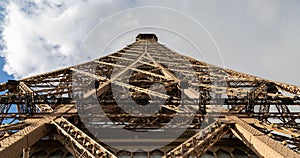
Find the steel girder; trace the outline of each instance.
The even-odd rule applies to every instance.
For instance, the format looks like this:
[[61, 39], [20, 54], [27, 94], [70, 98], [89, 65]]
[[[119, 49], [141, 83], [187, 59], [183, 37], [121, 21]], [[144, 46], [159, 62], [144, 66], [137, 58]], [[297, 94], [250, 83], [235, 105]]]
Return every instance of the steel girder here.
[[50, 124], [52, 120], [54, 120], [58, 117], [64, 113], [66, 113], [73, 108], [73, 105], [66, 105], [58, 108], [52, 113], [45, 117], [40, 119], [34, 120], [25, 120], [28, 122], [32, 121], [30, 122], [33, 123], [23, 129], [1, 140], [0, 145], [0, 157], [5, 157], [16, 158], [20, 157], [21, 154], [24, 148], [29, 148], [48, 133], [52, 128], [46, 125]]
[[83, 157], [95, 158], [98, 157], [113, 158], [117, 158], [117, 157], [105, 148], [102, 146], [92, 138], [91, 138], [67, 120], [66, 119], [62, 117], [51, 122], [56, 126], [58, 132], [57, 137], [60, 142], [65, 145], [66, 149], [68, 149], [76, 158]]
[[240, 139], [250, 148], [257, 154], [262, 157], [271, 158], [275, 157], [288, 158], [295, 158], [300, 157], [299, 153], [297, 153], [294, 151], [274, 140], [269, 137], [263, 133], [249, 125], [248, 123], [242, 120], [235, 116], [227, 116], [226, 118], [233, 121], [234, 123], [234, 127], [230, 130]]
[[212, 146], [221, 139], [223, 135], [227, 133], [229, 128], [228, 128], [226, 124], [221, 124], [218, 122], [216, 122], [212, 124], [203, 129], [199, 130], [196, 134], [175, 148], [170, 151], [166, 154], [165, 158], [179, 158], [181, 157], [186, 158], [191, 156], [195, 156], [200, 157]]
[[[1, 144], [10, 145], [6, 137], [22, 131], [31, 125], [23, 122], [40, 119], [54, 115], [57, 108], [64, 104], [74, 104], [76, 99], [75, 94], [83, 94], [85, 99], [95, 93], [100, 104], [104, 104], [107, 111], [106, 115], [117, 123], [132, 123], [131, 128], [140, 128], [146, 121], [138, 121], [140, 116], [127, 114], [120, 110], [111, 91], [111, 83], [119, 88], [117, 93], [125, 89], [129, 89], [131, 97], [138, 101], [146, 101], [142, 94], [166, 99], [166, 104], [161, 106], [167, 112], [149, 116], [148, 120], [156, 120], [152, 125], [148, 123], [146, 127], [159, 128], [176, 114], [185, 115], [190, 109], [198, 112], [189, 128], [197, 130], [210, 107], [217, 104], [227, 105], [227, 111], [221, 114], [221, 118], [227, 118], [228, 113], [241, 119], [252, 118], [260, 120], [260, 124], [248, 120], [247, 124], [253, 124], [258, 129], [267, 134], [276, 127], [278, 132], [290, 135], [293, 139], [273, 134], [271, 138], [282, 141], [286, 139], [288, 144], [292, 144], [299, 147], [299, 131], [300, 127], [297, 121], [300, 117], [299, 112], [294, 108], [300, 105], [300, 88], [296, 86], [269, 80], [213, 65], [176, 53], [151, 38], [139, 40], [114, 53], [95, 60], [67, 68], [38, 75], [19, 80], [0, 84], [0, 100], [1, 122], [0, 133], [2, 137]], [[205, 141], [210, 136], [220, 139], [225, 132], [229, 128], [238, 135], [239, 131], [246, 129], [238, 123], [235, 125], [221, 124], [203, 138], [196, 134], [194, 140], [198, 140], [196, 144], [189, 144], [189, 138], [180, 146], [171, 151], [169, 155], [179, 151], [179, 155], [200, 155], [210, 146]], [[188, 104], [192, 109], [179, 107], [181, 88], [186, 83], [192, 88], [182, 91], [188, 99]], [[165, 94], [149, 88], [152, 83], [162, 83], [169, 93]], [[93, 82], [88, 81], [74, 87], [74, 74], [79, 80], [85, 77], [93, 78]], [[88, 92], [83, 92], [85, 84], [95, 84], [96, 88]], [[132, 72], [130, 82], [125, 82], [122, 75]], [[190, 77], [197, 77], [197, 82], [184, 80]], [[182, 61], [188, 61], [191, 69], [182, 64]], [[280, 121], [272, 124], [271, 118]], [[63, 135], [65, 129], [61, 128], [59, 133]], [[105, 117], [94, 114], [95, 118]], [[249, 136], [253, 133], [245, 131]], [[269, 110], [275, 106], [275, 111]], [[243, 139], [244, 143], [250, 140]], [[11, 109], [17, 109], [13, 113]], [[181, 77], [176, 76], [175, 74], [181, 75]], [[55, 125], [59, 125], [56, 121]]]

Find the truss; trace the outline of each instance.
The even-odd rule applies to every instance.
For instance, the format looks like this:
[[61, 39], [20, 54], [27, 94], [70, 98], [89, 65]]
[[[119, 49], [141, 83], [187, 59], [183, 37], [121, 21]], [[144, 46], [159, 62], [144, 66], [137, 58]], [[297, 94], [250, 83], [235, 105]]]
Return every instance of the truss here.
[[[136, 154], [146, 154], [149, 158], [151, 154], [157, 154], [163, 157], [200, 157], [204, 155], [223, 139], [239, 140], [255, 155], [261, 157], [299, 157], [300, 139], [299, 125], [300, 113], [300, 88], [296, 86], [269, 80], [223, 68], [193, 59], [175, 52], [158, 42], [155, 34], [140, 34], [135, 42], [114, 53], [89, 62], [19, 80], [10, 80], [0, 85], [0, 123], [0, 157], [29, 157], [35, 154], [30, 150], [39, 140], [58, 141], [75, 157], [116, 157], [122, 154], [132, 157]], [[83, 124], [82, 117], [90, 122], [105, 122], [102, 126], [115, 125], [120, 125], [127, 130], [144, 130], [159, 129], [167, 125], [176, 115], [179, 119], [170, 125], [174, 130], [182, 128], [182, 118], [189, 118], [190, 113], [194, 113], [183, 134], [174, 141], [162, 148], [149, 152], [132, 152], [124, 151], [111, 147], [95, 137], [88, 129], [93, 124]], [[132, 102], [128, 101], [128, 97], [146, 109], [136, 109], [131, 106]], [[103, 113], [95, 110], [95, 103], [89, 100], [96, 100], [97, 107], [101, 106]], [[83, 110], [89, 115], [78, 117], [78, 113]], [[121, 101], [128, 111], [125, 111], [117, 105]], [[201, 125], [206, 124], [208, 120], [214, 120], [203, 129]], [[151, 110], [156, 108], [160, 109], [153, 115]], [[150, 103], [158, 107], [146, 107]], [[122, 140], [112, 140], [120, 144]], [[101, 131], [101, 126], [97, 130]], [[159, 142], [164, 140], [154, 140]], [[234, 158], [234, 154], [229, 154]]]

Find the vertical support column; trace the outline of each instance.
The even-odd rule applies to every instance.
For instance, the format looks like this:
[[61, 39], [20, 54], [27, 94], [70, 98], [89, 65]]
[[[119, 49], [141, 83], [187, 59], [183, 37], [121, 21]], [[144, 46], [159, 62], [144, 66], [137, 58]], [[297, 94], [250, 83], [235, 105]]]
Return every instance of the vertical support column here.
[[252, 114], [253, 116], [254, 110], [254, 98], [252, 93], [249, 93], [247, 97], [248, 99], [248, 105], [246, 107], [246, 113], [251, 116]]
[[30, 148], [29, 147], [27, 148], [23, 148], [23, 158], [29, 158], [30, 152]]
[[130, 154], [130, 158], [133, 158], [133, 152], [130, 152], [131, 156]]

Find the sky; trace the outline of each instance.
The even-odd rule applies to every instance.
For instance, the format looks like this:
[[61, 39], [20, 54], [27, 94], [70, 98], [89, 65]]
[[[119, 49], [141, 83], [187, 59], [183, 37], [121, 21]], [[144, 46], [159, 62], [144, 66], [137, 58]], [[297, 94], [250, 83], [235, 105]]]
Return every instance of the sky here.
[[6, 0], [0, 2], [0, 57], [0, 81], [4, 82], [8, 79], [18, 79], [32, 75], [69, 66], [99, 57], [106, 54], [111, 53], [133, 42], [137, 32], [156, 32], [160, 42], [179, 52], [207, 62], [239, 71], [270, 79], [300, 86], [299, 60], [300, 54], [300, 0], [288, 0], [284, 1], [278, 0], [246, 0], [240, 1], [232, 0], [222, 1], [212, 0], [208, 1], [200, 0], [138, 0], [100, 0]]

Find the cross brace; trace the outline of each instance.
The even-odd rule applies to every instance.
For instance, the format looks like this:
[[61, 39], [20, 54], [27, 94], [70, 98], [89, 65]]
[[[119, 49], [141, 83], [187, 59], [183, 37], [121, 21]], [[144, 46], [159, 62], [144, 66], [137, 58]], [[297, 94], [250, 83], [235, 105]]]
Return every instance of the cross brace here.
[[80, 130], [75, 126], [71, 123], [62, 117], [62, 118], [57, 119], [51, 122], [56, 126], [58, 133], [57, 137], [60, 142], [65, 145], [66, 149], [68, 149], [76, 158], [84, 156], [82, 157], [96, 158], [100, 157], [111, 158], [117, 158], [117, 157], [86, 134]]
[[192, 137], [187, 140], [180, 145], [175, 148], [167, 153], [167, 156], [163, 157], [165, 158], [182, 158], [180, 157], [186, 158], [192, 155], [197, 155], [195, 156], [200, 157], [202, 155], [212, 146], [224, 135], [228, 132], [228, 129], [226, 124], [224, 124], [220, 125], [217, 121], [209, 126], [198, 132]]
[[34, 121], [34, 123], [27, 127], [26, 127], [18, 132], [4, 139], [0, 142], [0, 157], [3, 158], [19, 158], [21, 154], [23, 149], [31, 146], [34, 144], [48, 133], [49, 133], [52, 128], [47, 126], [50, 122], [58, 117], [64, 113], [66, 113], [74, 106], [72, 105], [64, 105], [59, 108], [48, 116]]

